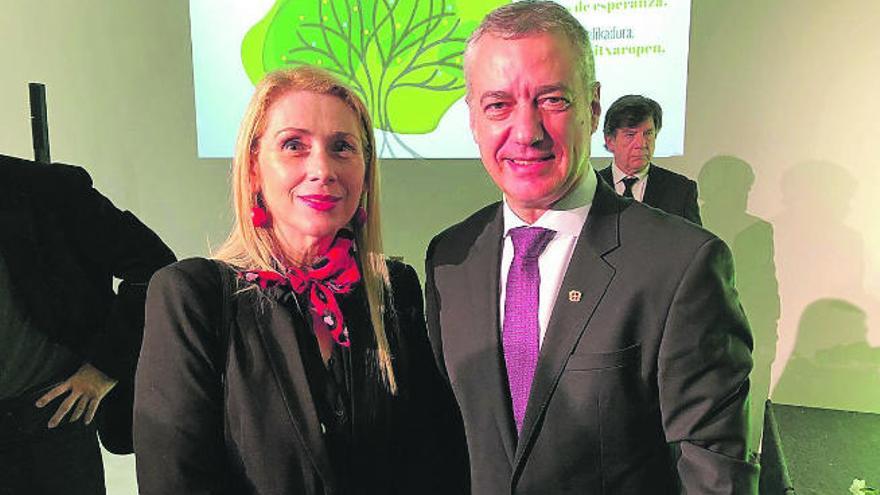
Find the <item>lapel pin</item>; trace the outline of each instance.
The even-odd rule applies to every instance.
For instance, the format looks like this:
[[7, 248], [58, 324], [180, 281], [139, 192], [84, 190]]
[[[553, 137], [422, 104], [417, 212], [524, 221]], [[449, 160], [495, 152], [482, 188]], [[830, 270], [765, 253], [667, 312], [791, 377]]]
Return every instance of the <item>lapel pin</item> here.
[[575, 290], [570, 290], [568, 294], [569, 301], [572, 302], [580, 302], [582, 295], [581, 291]]

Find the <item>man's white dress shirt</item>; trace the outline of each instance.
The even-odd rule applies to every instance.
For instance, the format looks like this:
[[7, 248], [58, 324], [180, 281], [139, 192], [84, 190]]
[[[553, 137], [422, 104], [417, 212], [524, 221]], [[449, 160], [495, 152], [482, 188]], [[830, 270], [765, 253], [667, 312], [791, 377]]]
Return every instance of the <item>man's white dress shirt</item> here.
[[503, 322], [506, 296], [506, 282], [514, 251], [509, 231], [514, 228], [525, 226], [541, 227], [554, 230], [556, 234], [539, 257], [538, 261], [540, 276], [538, 317], [540, 329], [540, 343], [543, 342], [558, 292], [569, 264], [575, 245], [587, 218], [597, 184], [597, 179], [592, 167], [588, 166], [578, 185], [563, 198], [553, 205], [553, 209], [546, 211], [537, 221], [530, 225], [518, 217], [509, 206], [506, 197], [503, 202], [504, 238], [501, 262], [500, 296], [499, 303], [499, 321]]

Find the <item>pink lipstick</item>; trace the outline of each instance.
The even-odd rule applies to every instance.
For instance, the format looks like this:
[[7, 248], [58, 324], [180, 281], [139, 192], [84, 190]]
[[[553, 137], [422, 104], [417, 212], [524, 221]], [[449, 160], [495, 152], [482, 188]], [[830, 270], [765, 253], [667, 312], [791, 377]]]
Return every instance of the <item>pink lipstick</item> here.
[[303, 201], [306, 205], [316, 210], [323, 211], [328, 211], [335, 207], [336, 205], [342, 198], [337, 196], [329, 195], [322, 195], [307, 195], [299, 196], [299, 199]]

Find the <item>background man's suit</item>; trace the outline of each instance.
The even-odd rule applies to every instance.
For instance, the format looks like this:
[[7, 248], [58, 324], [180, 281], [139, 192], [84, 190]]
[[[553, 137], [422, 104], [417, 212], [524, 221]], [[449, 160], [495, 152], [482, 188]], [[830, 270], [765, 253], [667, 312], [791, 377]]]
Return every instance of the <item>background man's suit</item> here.
[[491, 205], [435, 237], [428, 249], [426, 264], [426, 313], [430, 337], [438, 362], [454, 389], [467, 433], [473, 494], [596, 494], [743, 493], [756, 483], [756, 468], [745, 462], [745, 428], [752, 339], [732, 284], [732, 258], [726, 246], [712, 234], [680, 219], [617, 196], [603, 181], [598, 181], [597, 191], [562, 284], [544, 339], [521, 434], [517, 439], [501, 346], [499, 314], [499, 278], [503, 228], [501, 203]]
[[[142, 334], [126, 325], [132, 319], [142, 319], [147, 283], [154, 272], [176, 258], [156, 234], [129, 212], [119, 210], [93, 187], [90, 176], [80, 167], [58, 164], [44, 165], [21, 159], [0, 155], [0, 246], [22, 302], [52, 339], [67, 346], [110, 377], [132, 377]], [[121, 279], [119, 294], [113, 291], [113, 277]]]
[[[698, 225], [702, 225], [697, 200], [697, 186], [696, 182], [682, 175], [660, 167], [652, 163], [648, 169], [648, 179], [643, 199], [643, 203], [660, 209], [668, 213], [682, 217]], [[608, 166], [599, 171], [599, 175], [605, 182], [613, 187], [612, 166]]]
[[[35, 439], [56, 436], [59, 451], [71, 429], [90, 429], [76, 438], [87, 438], [96, 452], [94, 425], [86, 426], [83, 420], [68, 424], [67, 417], [53, 431], [46, 428], [47, 419], [57, 410], [60, 398], [39, 409], [34, 406], [37, 397], [58, 381], [66, 379], [81, 364], [86, 362], [119, 382], [101, 402], [96, 419], [103, 443], [109, 450], [119, 453], [131, 452], [131, 424], [134, 370], [142, 336], [144, 305], [147, 283], [155, 270], [174, 260], [174, 255], [158, 236], [129, 212], [120, 210], [94, 188], [87, 172], [82, 168], [58, 164], [45, 165], [26, 160], [0, 155], [0, 257], [6, 266], [12, 290], [0, 296], [8, 299], [9, 305], [22, 315], [28, 331], [41, 332], [52, 342], [69, 350], [76, 358], [73, 369], [49, 383], [36, 383], [19, 397], [4, 398], [0, 429], [0, 458], [4, 467], [14, 471], [0, 473], [0, 478], [14, 475], [34, 479], [65, 478], [64, 474], [29, 449], [37, 449]], [[76, 481], [69, 478], [59, 480], [66, 493], [79, 493]], [[71, 458], [74, 471], [87, 472], [83, 458]], [[15, 479], [5, 478], [0, 484], [0, 489], [18, 486]], [[114, 277], [121, 280], [117, 291], [113, 287]]]

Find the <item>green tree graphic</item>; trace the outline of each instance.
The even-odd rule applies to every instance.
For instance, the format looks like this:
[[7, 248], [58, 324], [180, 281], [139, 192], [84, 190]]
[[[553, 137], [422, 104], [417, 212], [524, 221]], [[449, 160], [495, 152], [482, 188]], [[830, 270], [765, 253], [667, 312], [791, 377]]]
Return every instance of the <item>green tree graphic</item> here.
[[[510, 0], [277, 0], [267, 14], [247, 32], [242, 42], [242, 64], [250, 80], [256, 83], [269, 71], [284, 67], [307, 64], [321, 67], [335, 74], [352, 87], [365, 101], [377, 128], [394, 133], [423, 134], [433, 131], [448, 108], [465, 94], [462, 57], [467, 37], [487, 12]], [[406, 147], [395, 134], [400, 146]]]

